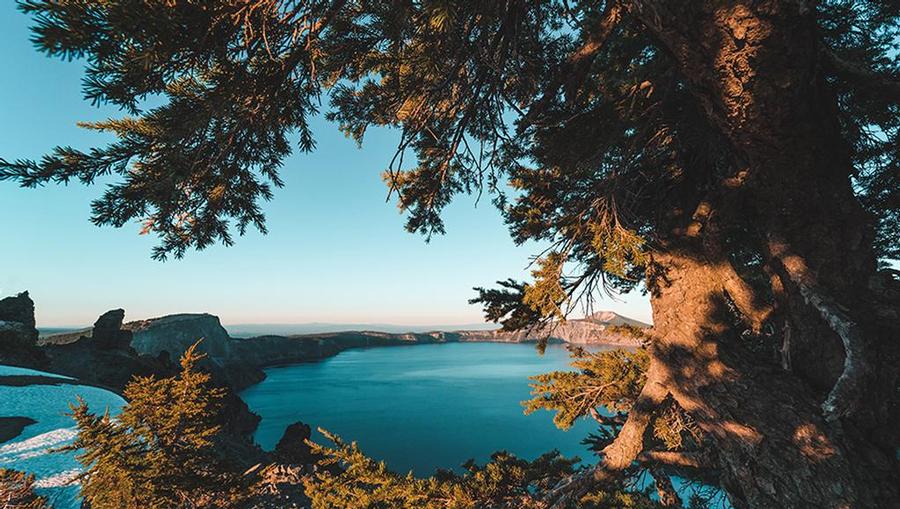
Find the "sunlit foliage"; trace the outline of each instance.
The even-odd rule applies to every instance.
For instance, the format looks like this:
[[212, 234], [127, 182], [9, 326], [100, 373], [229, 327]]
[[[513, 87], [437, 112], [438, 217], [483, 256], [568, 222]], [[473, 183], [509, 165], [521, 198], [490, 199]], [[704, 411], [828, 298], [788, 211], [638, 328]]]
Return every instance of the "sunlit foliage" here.
[[[555, 451], [543, 455], [533, 461], [525, 461], [505, 452], [496, 452], [485, 465], [478, 465], [471, 461], [463, 465], [463, 472], [439, 471], [432, 477], [421, 479], [410, 474], [402, 475], [390, 471], [383, 462], [377, 462], [362, 453], [356, 443], [347, 444], [335, 435], [322, 431], [327, 438], [334, 443], [334, 448], [312, 444], [315, 451], [325, 457], [317, 473], [303, 481], [314, 509], [467, 509], [488, 508], [499, 509], [542, 508], [542, 497], [573, 472], [578, 459], [565, 459]], [[660, 507], [642, 493], [627, 493], [619, 491], [596, 491], [570, 507], [590, 509], [634, 508], [639, 509]]]
[[181, 359], [182, 370], [178, 376], [170, 378], [136, 377], [125, 389], [126, 405], [117, 417], [94, 414], [83, 401], [71, 408], [78, 432], [77, 438], [69, 448], [78, 452], [77, 458], [85, 469], [81, 477], [81, 497], [94, 509], [201, 507], [232, 507], [240, 496], [236, 474], [231, 472], [213, 445], [213, 439], [220, 430], [214, 419], [224, 394], [222, 390], [209, 385], [210, 376], [196, 369], [197, 363], [203, 356], [197, 353], [195, 344], [185, 352]]
[[643, 348], [633, 352], [619, 349], [599, 352], [593, 352], [580, 348], [573, 348], [572, 354], [574, 371], [556, 371], [531, 377], [533, 398], [524, 402], [525, 412], [530, 413], [540, 410], [555, 411], [554, 423], [562, 429], [569, 429], [577, 419], [599, 411], [602, 407], [613, 412], [627, 412], [630, 408], [644, 384], [649, 357]]
[[50, 509], [46, 499], [35, 494], [34, 490], [35, 479], [34, 475], [0, 467], [0, 506], [6, 509]]

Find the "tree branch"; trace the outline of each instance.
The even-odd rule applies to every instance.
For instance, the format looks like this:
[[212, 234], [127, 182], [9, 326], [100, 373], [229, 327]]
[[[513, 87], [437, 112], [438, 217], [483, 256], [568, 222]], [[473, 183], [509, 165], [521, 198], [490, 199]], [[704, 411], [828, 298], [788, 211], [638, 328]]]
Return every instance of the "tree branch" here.
[[544, 89], [541, 97], [528, 112], [527, 117], [532, 120], [542, 114], [562, 87], [567, 104], [573, 101], [578, 89], [583, 83], [594, 57], [599, 53], [615, 28], [620, 22], [623, 11], [622, 5], [617, 1], [610, 0], [606, 2], [606, 7], [595, 30], [586, 34], [584, 44], [570, 55]]
[[875, 89], [892, 97], [895, 101], [900, 102], [900, 78], [879, 73], [863, 67], [840, 57], [832, 51], [826, 48], [823, 51], [828, 66], [832, 72], [841, 77], [852, 80], [857, 83], [862, 87]]
[[644, 437], [656, 412], [669, 393], [662, 381], [663, 377], [656, 361], [652, 360], [647, 373], [647, 381], [629, 412], [627, 419], [615, 439], [602, 450], [603, 460], [592, 469], [587, 469], [572, 476], [552, 490], [544, 500], [551, 509], [562, 509], [581, 498], [596, 484], [607, 482], [618, 476], [636, 460], [644, 448]]
[[828, 294], [825, 290], [816, 284], [803, 259], [790, 251], [786, 243], [770, 235], [769, 248], [773, 256], [779, 263], [784, 273], [792, 283], [796, 285], [804, 301], [818, 311], [821, 317], [841, 339], [845, 353], [843, 369], [822, 406], [825, 418], [830, 421], [853, 414], [858, 410], [868, 382], [873, 371], [868, 354], [868, 342], [862, 329]]

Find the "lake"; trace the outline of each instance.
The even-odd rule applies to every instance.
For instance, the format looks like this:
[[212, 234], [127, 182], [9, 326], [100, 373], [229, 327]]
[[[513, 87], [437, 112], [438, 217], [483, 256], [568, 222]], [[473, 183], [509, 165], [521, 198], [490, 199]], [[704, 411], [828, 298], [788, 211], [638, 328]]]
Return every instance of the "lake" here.
[[102, 413], [108, 409], [113, 416], [118, 414], [124, 404], [124, 400], [116, 394], [97, 387], [72, 384], [72, 378], [39, 371], [0, 365], [0, 376], [38, 376], [61, 379], [60, 385], [48, 385], [40, 384], [20, 386], [0, 385], [0, 416], [13, 417], [27, 417], [37, 422], [25, 427], [20, 435], [0, 445], [0, 468], [10, 468], [35, 474], [38, 494], [46, 497], [54, 509], [77, 509], [81, 504], [77, 497], [79, 486], [70, 482], [80, 472], [80, 464], [76, 461], [74, 452], [53, 452], [57, 448], [70, 444], [76, 435], [73, 419], [66, 414], [70, 411], [69, 405], [81, 397], [95, 413]]
[[529, 459], [556, 448], [565, 455], [591, 459], [591, 454], [580, 441], [597, 426], [583, 418], [569, 431], [558, 430], [552, 423], [553, 413], [542, 411], [526, 416], [520, 403], [530, 397], [529, 376], [551, 371], [570, 369], [568, 352], [562, 345], [550, 345], [542, 357], [532, 344], [481, 343], [447, 343], [348, 350], [324, 361], [266, 369], [267, 379], [241, 393], [241, 397], [262, 419], [255, 438], [265, 449], [272, 450], [288, 424], [298, 421], [325, 428], [348, 441], [355, 440], [367, 455], [386, 461], [389, 467], [400, 472], [412, 471], [421, 476], [431, 474], [437, 468], [457, 468], [469, 458], [484, 462], [494, 450], [506, 450]]

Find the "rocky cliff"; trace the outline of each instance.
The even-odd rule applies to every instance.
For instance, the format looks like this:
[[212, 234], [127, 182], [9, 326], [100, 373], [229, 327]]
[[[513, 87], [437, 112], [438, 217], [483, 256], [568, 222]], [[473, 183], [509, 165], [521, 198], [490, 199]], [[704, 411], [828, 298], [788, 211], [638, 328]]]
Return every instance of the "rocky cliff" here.
[[554, 323], [547, 327], [515, 332], [508, 332], [500, 330], [486, 331], [457, 331], [461, 341], [506, 341], [515, 342], [536, 341], [543, 337], [578, 345], [607, 345], [629, 347], [639, 346], [642, 342], [641, 331], [650, 327], [648, 324], [619, 315], [611, 311], [603, 311], [592, 314], [583, 319], [574, 319], [559, 323]]
[[262, 380], [264, 375], [257, 363], [242, 360], [234, 351], [235, 340], [231, 339], [217, 316], [205, 314], [181, 314], [127, 323], [124, 327], [133, 334], [131, 345], [139, 353], [155, 356], [165, 356], [176, 360], [186, 348], [200, 340], [198, 349], [208, 356], [200, 365], [211, 371], [216, 378], [239, 390]]
[[38, 332], [35, 325], [34, 310], [34, 304], [27, 291], [14, 296], [0, 299], [0, 363], [32, 367], [43, 367], [46, 363], [46, 358], [37, 346]]
[[[203, 365], [211, 371], [216, 379], [223, 381], [237, 391], [261, 381], [265, 375], [261, 369], [268, 366], [313, 361], [332, 356], [346, 349], [379, 346], [394, 346], [451, 342], [532, 342], [548, 335], [552, 341], [586, 345], [601, 344], [631, 347], [641, 344], [639, 330], [649, 326], [610, 312], [601, 312], [582, 319], [571, 320], [543, 329], [513, 332], [494, 330], [467, 330], [448, 332], [410, 333], [391, 333], [372, 331], [353, 331], [285, 336], [269, 335], [243, 339], [231, 338], [217, 316], [206, 314], [181, 314], [127, 323], [121, 327], [131, 335], [130, 345], [140, 355], [164, 360], [177, 359], [186, 348], [201, 339], [199, 349], [208, 355]], [[43, 337], [41, 343], [51, 348], [72, 342], [74, 338], [85, 338], [97, 333], [82, 332]]]

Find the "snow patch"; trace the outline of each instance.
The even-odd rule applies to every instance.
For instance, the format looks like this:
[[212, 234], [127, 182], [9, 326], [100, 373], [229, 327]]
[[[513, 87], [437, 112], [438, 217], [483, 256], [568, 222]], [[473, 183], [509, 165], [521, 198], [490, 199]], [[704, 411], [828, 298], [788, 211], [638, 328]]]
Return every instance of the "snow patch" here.
[[78, 476], [82, 473], [79, 469], [72, 469], [41, 479], [35, 481], [35, 487], [40, 488], [56, 488], [77, 485]]
[[41, 434], [25, 440], [8, 444], [0, 447], [0, 463], [22, 460], [39, 456], [48, 453], [52, 448], [60, 446], [73, 439], [77, 435], [76, 428], [62, 428]]
[[0, 365], [0, 376], [20, 376], [24, 375], [37, 376], [42, 376], [70, 380], [74, 380], [74, 378], [53, 373], [30, 369], [11, 366]]

